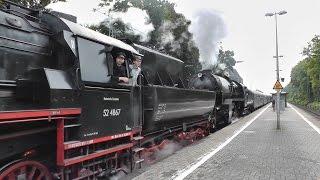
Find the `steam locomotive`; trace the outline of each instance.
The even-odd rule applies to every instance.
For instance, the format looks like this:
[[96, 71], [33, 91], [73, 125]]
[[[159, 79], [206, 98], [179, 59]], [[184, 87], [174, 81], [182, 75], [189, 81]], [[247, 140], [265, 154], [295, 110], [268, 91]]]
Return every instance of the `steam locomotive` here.
[[253, 111], [263, 106], [271, 101], [271, 97], [264, 94], [260, 91], [252, 91], [242, 84], [233, 80], [232, 80], [227, 77], [222, 75], [218, 75], [209, 70], [205, 70], [193, 76], [190, 81], [189, 86], [194, 89], [199, 89], [211, 91], [216, 92], [216, 99], [214, 111], [215, 115], [215, 120], [214, 125], [225, 124], [230, 124], [232, 120], [232, 117], [238, 117], [242, 115]]
[[[188, 86], [183, 82], [183, 61], [139, 45], [125, 42], [106, 36], [77, 24], [74, 17], [59, 13], [33, 10], [5, 0], [0, 9], [0, 179], [78, 179], [106, 177], [119, 171], [124, 171], [123, 166], [128, 166], [132, 170], [143, 163], [143, 154], [161, 146], [166, 139], [174, 137], [182, 140], [198, 138], [206, 135], [217, 125], [231, 123], [232, 117], [257, 108], [269, 102], [271, 98], [249, 90], [241, 84], [216, 75], [209, 71], [203, 71], [193, 77]], [[139, 86], [112, 82], [114, 60], [113, 56], [120, 51], [125, 52], [129, 58], [135, 55], [143, 56], [142, 73], [139, 77]], [[130, 61], [126, 61], [125, 66], [128, 72]]]

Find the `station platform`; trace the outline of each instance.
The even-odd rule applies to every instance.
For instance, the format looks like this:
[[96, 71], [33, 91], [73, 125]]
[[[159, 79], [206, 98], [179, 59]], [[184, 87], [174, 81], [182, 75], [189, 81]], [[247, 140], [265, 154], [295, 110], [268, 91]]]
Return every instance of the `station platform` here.
[[320, 179], [320, 119], [290, 104], [281, 114], [280, 126], [281, 130], [276, 130], [276, 115], [270, 104], [238, 120], [234, 123], [218, 131], [199, 141], [176, 152], [172, 155], [157, 163], [146, 167], [130, 179], [189, 179], [284, 179]]

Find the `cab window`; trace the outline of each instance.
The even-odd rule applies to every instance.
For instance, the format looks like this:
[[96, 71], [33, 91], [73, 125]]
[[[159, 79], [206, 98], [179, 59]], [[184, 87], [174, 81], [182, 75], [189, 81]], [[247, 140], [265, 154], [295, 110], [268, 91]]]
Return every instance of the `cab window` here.
[[83, 82], [88, 83], [108, 83], [111, 81], [112, 67], [112, 56], [106, 51], [107, 47], [104, 45], [85, 39], [79, 37], [78, 40], [78, 50], [80, 65], [81, 78]]

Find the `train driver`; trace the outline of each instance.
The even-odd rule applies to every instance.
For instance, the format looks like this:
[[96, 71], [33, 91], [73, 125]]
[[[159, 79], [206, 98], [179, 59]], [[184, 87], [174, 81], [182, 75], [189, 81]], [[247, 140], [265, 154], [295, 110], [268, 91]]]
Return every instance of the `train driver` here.
[[113, 77], [116, 82], [124, 83], [128, 83], [129, 81], [129, 79], [127, 75], [126, 67], [124, 63], [125, 62], [126, 54], [123, 52], [119, 52], [116, 54], [115, 61], [115, 62], [113, 70]]
[[133, 56], [133, 58], [132, 64], [129, 65], [131, 66], [129, 66], [131, 70], [130, 75], [132, 77], [131, 81], [132, 79], [132, 85], [137, 85], [138, 77], [141, 71], [141, 67], [140, 69], [141, 63], [141, 56], [138, 56], [137, 55]]

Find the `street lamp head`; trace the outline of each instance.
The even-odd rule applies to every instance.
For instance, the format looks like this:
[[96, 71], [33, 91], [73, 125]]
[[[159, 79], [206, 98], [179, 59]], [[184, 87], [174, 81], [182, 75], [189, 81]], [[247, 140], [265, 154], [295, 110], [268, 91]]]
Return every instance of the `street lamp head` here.
[[265, 16], [269, 16], [270, 17], [274, 15], [274, 13], [266, 13]]
[[282, 15], [283, 15], [287, 13], [287, 12], [283, 10], [284, 11], [281, 11], [277, 14]]

